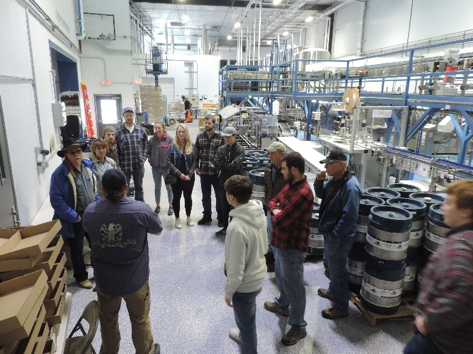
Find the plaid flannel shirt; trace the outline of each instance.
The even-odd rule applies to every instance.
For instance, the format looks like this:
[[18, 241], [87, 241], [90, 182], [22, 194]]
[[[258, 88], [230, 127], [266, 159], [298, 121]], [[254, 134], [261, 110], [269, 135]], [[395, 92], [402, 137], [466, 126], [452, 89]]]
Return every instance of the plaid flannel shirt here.
[[139, 168], [143, 165], [142, 159], [148, 159], [148, 135], [146, 130], [140, 126], [135, 125], [131, 133], [125, 126], [123, 123], [122, 126], [116, 130], [116, 136], [117, 148], [120, 164], [120, 168], [125, 172], [133, 171]]
[[443, 246], [439, 248], [435, 254], [431, 255], [429, 262], [423, 273], [423, 280], [417, 300], [417, 314], [424, 317], [424, 324], [429, 336], [443, 352], [461, 354], [472, 353], [473, 347], [473, 222], [458, 229], [451, 231]]
[[272, 245], [280, 249], [295, 248], [302, 251], [307, 251], [310, 232], [310, 225], [314, 200], [314, 195], [305, 177], [301, 180], [293, 184], [287, 183], [276, 197], [269, 202], [269, 211], [272, 213], [274, 209], [280, 209], [282, 212], [272, 216], [273, 228]]
[[213, 134], [210, 139], [209, 139], [205, 130], [197, 135], [195, 146], [197, 150], [197, 167], [199, 165], [200, 173], [204, 175], [215, 175], [218, 173], [217, 169], [214, 165], [214, 161], [217, 151], [219, 147], [225, 144], [225, 140], [219, 131], [215, 130]]

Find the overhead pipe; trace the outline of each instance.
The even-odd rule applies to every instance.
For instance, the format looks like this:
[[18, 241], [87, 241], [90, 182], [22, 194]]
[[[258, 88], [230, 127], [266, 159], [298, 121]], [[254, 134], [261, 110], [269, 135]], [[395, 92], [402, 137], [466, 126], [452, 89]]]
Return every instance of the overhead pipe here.
[[175, 50], [174, 43], [174, 34], [172, 26], [171, 28], [171, 54], [174, 54], [174, 48]]
[[78, 16], [79, 28], [79, 32], [77, 33], [76, 31], [76, 36], [78, 40], [83, 40], [85, 37], [85, 32], [83, 24], [83, 11], [82, 0], [77, 0], [78, 6]]
[[262, 0], [260, 0], [259, 15], [258, 34], [258, 65], [261, 65], [261, 50], [260, 46], [261, 42], [261, 25], [262, 7]]
[[[39, 101], [37, 92], [38, 90], [35, 71], [33, 53], [32, 44], [30, 23], [29, 18], [30, 8], [26, 7], [25, 11], [27, 32], [28, 45], [30, 57], [30, 62], [32, 77], [32, 81], [34, 101], [36, 114], [37, 126], [39, 145], [40, 151], [44, 150], [43, 135], [42, 136], [41, 120], [39, 106]], [[44, 162], [45, 156], [41, 154]]]
[[167, 56], [168, 53], [168, 30], [167, 21], [165, 24], [165, 50]]

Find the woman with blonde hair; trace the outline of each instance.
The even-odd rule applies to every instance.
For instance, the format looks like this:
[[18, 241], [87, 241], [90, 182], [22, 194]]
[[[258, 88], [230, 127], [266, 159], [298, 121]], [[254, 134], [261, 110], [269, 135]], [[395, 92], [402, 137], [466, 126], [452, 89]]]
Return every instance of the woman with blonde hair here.
[[98, 191], [100, 199], [104, 199], [104, 195], [101, 191], [101, 185], [102, 177], [106, 170], [111, 169], [117, 168], [117, 163], [113, 159], [106, 156], [109, 151], [109, 147], [108, 142], [103, 139], [98, 139], [93, 141], [90, 149], [92, 153], [91, 160], [95, 165], [94, 170], [97, 180], [98, 187]]
[[182, 194], [184, 193], [185, 207], [187, 218], [187, 226], [193, 226], [194, 224], [190, 218], [192, 207], [192, 195], [195, 179], [195, 170], [197, 166], [197, 152], [195, 146], [192, 142], [187, 127], [183, 124], [178, 124], [176, 128], [176, 137], [174, 140], [172, 148], [169, 152], [168, 157], [170, 172], [175, 175], [177, 180], [176, 183], [172, 184], [173, 200], [172, 204], [173, 206], [175, 217], [175, 227], [179, 229], [182, 227], [179, 217], [180, 213], [180, 199]]
[[[167, 134], [165, 124], [162, 122], [156, 122], [154, 125], [154, 135], [150, 140], [148, 146], [148, 160], [152, 168], [152, 172], [155, 185], [155, 198], [156, 204], [155, 213], [157, 214], [161, 211], [160, 202], [162, 181], [165, 180], [169, 172], [168, 155], [172, 145], [173, 140], [174, 139]], [[173, 196], [171, 186], [166, 184], [165, 186], [167, 191], [168, 200], [169, 204], [168, 215], [173, 215], [173, 208], [172, 204]]]

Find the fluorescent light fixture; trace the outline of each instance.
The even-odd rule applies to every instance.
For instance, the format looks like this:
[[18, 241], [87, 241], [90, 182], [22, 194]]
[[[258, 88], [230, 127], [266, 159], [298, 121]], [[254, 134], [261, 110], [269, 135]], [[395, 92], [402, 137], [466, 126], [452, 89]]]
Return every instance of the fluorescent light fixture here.
[[187, 23], [189, 21], [189, 17], [187, 15], [183, 15], [182, 20], [183, 23]]
[[234, 27], [236, 28], [240, 28], [241, 24], [240, 22], [236, 22]]
[[281, 3], [281, 0], [273, 0], [273, 5], [277, 5]]
[[190, 43], [190, 38], [186, 38], [186, 43]]
[[187, 37], [190, 33], [189, 29], [185, 29], [184, 32], [184, 33]]
[[307, 23], [311, 22], [314, 18], [311, 16], [310, 16], [306, 18], [305, 21]]
[[289, 32], [285, 31], [283, 34], [283, 36], [288, 36], [289, 34]]
[[231, 34], [230, 36], [229, 34], [227, 37], [227, 40], [231, 40], [232, 38]]

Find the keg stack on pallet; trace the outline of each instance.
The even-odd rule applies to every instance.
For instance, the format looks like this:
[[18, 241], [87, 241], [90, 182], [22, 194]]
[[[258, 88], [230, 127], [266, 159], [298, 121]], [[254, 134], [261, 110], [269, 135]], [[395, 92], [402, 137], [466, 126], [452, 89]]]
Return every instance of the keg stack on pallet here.
[[[363, 195], [360, 205], [360, 211], [356, 239], [348, 257], [347, 264], [350, 280], [350, 297], [352, 301], [362, 312], [370, 323], [374, 325], [378, 319], [411, 316], [412, 312], [411, 304], [416, 290], [416, 278], [421, 278], [421, 268], [427, 262], [428, 256], [434, 252], [442, 243], [449, 229], [443, 222], [443, 218], [440, 206], [444, 198], [434, 193], [418, 192], [416, 187], [402, 184], [394, 184], [386, 188], [370, 188], [365, 191], [372, 196]], [[385, 204], [377, 206], [369, 205], [377, 203], [374, 198], [384, 198]], [[364, 248], [364, 254], [360, 244], [364, 234], [366, 230]]]
[[383, 199], [364, 193], [360, 201], [357, 228], [357, 229], [352, 247], [348, 253], [347, 264], [347, 268], [349, 276], [349, 290], [358, 293], [360, 292], [363, 275], [365, 256], [365, 250], [366, 236], [368, 229], [368, 219], [372, 207], [385, 204]]
[[319, 224], [319, 212], [320, 206], [318, 203], [314, 203], [312, 214], [310, 229], [310, 233], [308, 243], [308, 255], [322, 256], [324, 253], [324, 239], [321, 233], [318, 228]]
[[56, 236], [61, 227], [60, 221], [52, 221], [47, 223], [18, 229], [0, 229], [0, 353], [4, 354], [17, 353], [55, 353], [55, 341], [59, 330], [65, 298], [67, 272], [65, 268], [66, 256], [61, 250], [63, 243], [62, 237]]
[[261, 200], [264, 205], [264, 195], [265, 191], [264, 182], [264, 173], [266, 168], [270, 163], [268, 152], [263, 150], [247, 150], [245, 153], [245, 159], [243, 163], [243, 171], [244, 175], [248, 176], [253, 183], [253, 189], [251, 199]]

